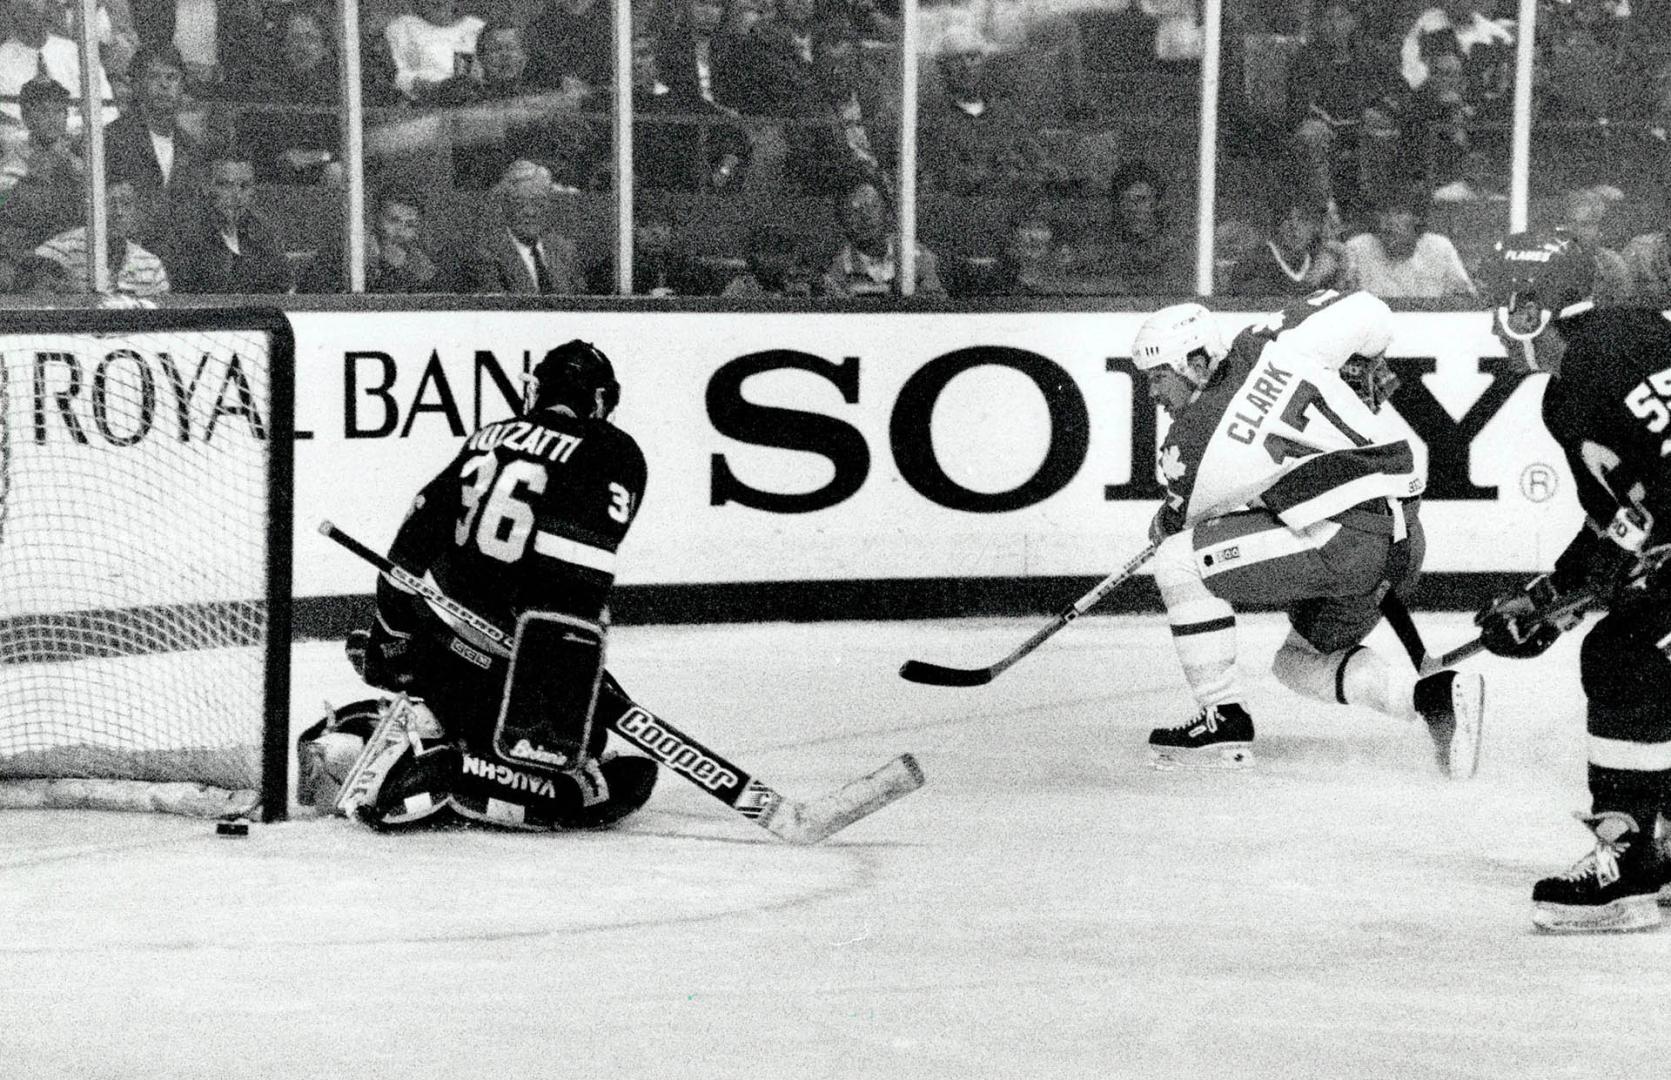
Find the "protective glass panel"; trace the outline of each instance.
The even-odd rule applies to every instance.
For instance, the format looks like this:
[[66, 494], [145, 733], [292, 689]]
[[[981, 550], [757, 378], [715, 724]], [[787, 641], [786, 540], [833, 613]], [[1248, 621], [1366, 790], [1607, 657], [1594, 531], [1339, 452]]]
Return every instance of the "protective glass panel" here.
[[1193, 293], [1202, 27], [1194, 3], [1130, 4], [1119, 2], [1043, 6], [1003, 0], [983, 8], [938, 3], [922, 8], [922, 90], [919, 103], [919, 235], [953, 296], [1169, 295]]

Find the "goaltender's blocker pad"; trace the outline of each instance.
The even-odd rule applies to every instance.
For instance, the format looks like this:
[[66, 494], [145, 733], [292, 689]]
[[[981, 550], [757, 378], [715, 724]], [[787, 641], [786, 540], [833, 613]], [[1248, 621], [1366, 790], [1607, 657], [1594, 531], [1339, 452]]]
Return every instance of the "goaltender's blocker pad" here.
[[604, 663], [604, 632], [601, 624], [551, 611], [528, 611], [519, 618], [494, 738], [495, 751], [506, 761], [548, 771], [577, 769], [585, 760]]

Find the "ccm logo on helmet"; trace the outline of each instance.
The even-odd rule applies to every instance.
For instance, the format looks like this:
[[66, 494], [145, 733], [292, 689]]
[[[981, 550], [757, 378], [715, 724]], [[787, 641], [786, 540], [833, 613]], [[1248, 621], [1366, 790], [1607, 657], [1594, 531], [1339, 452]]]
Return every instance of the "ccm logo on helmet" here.
[[635, 707], [623, 714], [615, 726], [619, 732], [632, 738], [666, 765], [710, 790], [718, 790], [738, 784], [740, 777], [679, 737], [666, 731], [646, 711]]

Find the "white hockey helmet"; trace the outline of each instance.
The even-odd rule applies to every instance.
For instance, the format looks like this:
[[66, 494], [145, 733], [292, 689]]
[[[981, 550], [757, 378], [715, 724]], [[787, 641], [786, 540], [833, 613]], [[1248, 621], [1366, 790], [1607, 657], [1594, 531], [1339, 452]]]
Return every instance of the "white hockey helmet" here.
[[[1197, 386], [1202, 385], [1228, 351], [1215, 318], [1203, 305], [1192, 301], [1162, 308], [1149, 316], [1140, 327], [1135, 337], [1132, 350], [1134, 363], [1140, 370], [1147, 371], [1164, 366], [1178, 373]], [[1199, 351], [1206, 359], [1192, 366], [1191, 360]]]

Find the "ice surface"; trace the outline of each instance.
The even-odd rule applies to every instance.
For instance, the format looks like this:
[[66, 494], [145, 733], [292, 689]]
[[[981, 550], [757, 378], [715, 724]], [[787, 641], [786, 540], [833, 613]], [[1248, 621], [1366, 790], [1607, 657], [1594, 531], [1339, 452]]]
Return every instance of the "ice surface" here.
[[[1293, 698], [1265, 673], [1284, 628], [1273, 615], [1242, 620], [1242, 663], [1259, 732], [1257, 768], [1240, 774], [1157, 773], [1146, 766], [1146, 731], [1192, 711], [1161, 618], [1084, 618], [987, 687], [955, 690], [906, 685], [894, 673], [907, 657], [974, 665], [1002, 657], [1043, 619], [618, 629], [610, 665], [633, 695], [798, 798], [817, 796], [909, 749], [924, 763], [928, 786], [816, 848], [790, 848], [666, 773], [648, 809], [611, 834], [538, 836], [461, 833], [392, 837], [307, 817], [222, 840], [207, 823], [147, 815], [12, 811], [0, 815], [0, 1078], [741, 1078], [1514, 1078], [1665, 1076], [1671, 1049], [1671, 932], [1572, 939], [1534, 935], [1527, 920], [1530, 882], [1582, 855], [1589, 835], [1566, 815], [1586, 802], [1576, 634], [1539, 661], [1470, 660], [1488, 675], [1488, 720], [1480, 777], [1465, 785], [1441, 780], [1419, 728]], [[335, 643], [297, 648], [295, 726], [363, 693]], [[1435, 652], [1470, 636], [1463, 616], [1417, 614]]]

